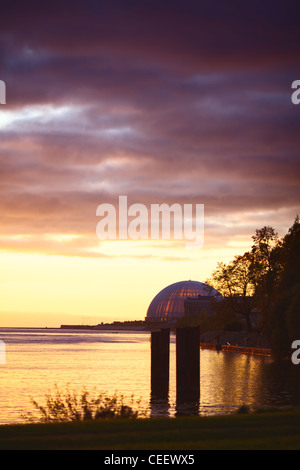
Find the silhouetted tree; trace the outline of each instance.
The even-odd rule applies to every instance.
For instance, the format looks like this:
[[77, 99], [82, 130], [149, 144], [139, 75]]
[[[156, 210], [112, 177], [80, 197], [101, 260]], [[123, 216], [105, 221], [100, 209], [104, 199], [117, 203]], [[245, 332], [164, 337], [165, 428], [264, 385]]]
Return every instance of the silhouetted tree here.
[[216, 288], [227, 300], [230, 304], [232, 314], [237, 318], [243, 317], [246, 321], [248, 331], [252, 331], [251, 317], [251, 313], [255, 305], [255, 301], [253, 296], [254, 292], [253, 275], [253, 261], [251, 253], [248, 252], [243, 255], [235, 256], [234, 260], [227, 264], [223, 263], [219, 263], [211, 278], [206, 282]]
[[280, 282], [282, 271], [282, 241], [279, 239], [278, 234], [272, 226], [265, 226], [262, 228], [256, 230], [256, 234], [252, 238], [254, 242], [251, 250], [252, 258], [252, 270], [255, 300], [257, 306], [261, 312], [265, 324], [266, 324], [272, 306], [278, 294], [278, 287]]
[[300, 222], [298, 214], [295, 219], [293, 224], [286, 235], [283, 240], [282, 251], [282, 260], [283, 270], [281, 278], [281, 283], [280, 288], [283, 290], [287, 290], [291, 289], [294, 285], [300, 283]]
[[268, 325], [267, 332], [269, 339], [270, 344], [273, 351], [273, 355], [278, 359], [282, 358], [287, 356], [290, 348], [289, 334], [287, 326], [286, 317], [286, 312], [288, 308], [290, 299], [289, 294], [285, 292], [279, 297], [273, 306], [268, 321]]
[[228, 312], [229, 304], [232, 314], [238, 317], [244, 317], [247, 323], [248, 330], [251, 330], [251, 313], [256, 306], [261, 311], [265, 330], [268, 335], [274, 354], [278, 357], [287, 356], [290, 352], [290, 348], [293, 341], [300, 338], [300, 220], [298, 215], [287, 234], [281, 240], [273, 227], [267, 226], [257, 229], [253, 238], [253, 245], [251, 251], [239, 256], [235, 256], [234, 260], [228, 263], [218, 263], [217, 268], [206, 282], [214, 287], [227, 299], [223, 306], [223, 310]]
[[296, 339], [300, 339], [300, 224], [298, 215], [289, 231], [283, 239], [280, 254], [280, 260], [282, 268], [281, 273], [280, 280], [277, 287], [278, 293], [272, 306], [269, 318], [269, 330], [272, 347], [275, 354], [279, 357], [289, 356], [292, 342]]

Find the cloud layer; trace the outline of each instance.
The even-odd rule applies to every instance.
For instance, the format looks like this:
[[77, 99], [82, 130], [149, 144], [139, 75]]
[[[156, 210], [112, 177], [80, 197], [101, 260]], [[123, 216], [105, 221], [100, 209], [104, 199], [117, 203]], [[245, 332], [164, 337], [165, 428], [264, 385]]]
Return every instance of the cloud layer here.
[[[216, 245], [218, 231], [227, 239], [238, 234], [242, 236], [267, 223], [286, 230], [298, 210], [300, 199], [300, 178], [299, 137], [300, 109], [291, 103], [291, 82], [300, 78], [298, 2], [229, 2], [165, 2], [97, 2], [92, 0], [69, 2], [26, 2], [26, 10], [16, 12], [11, 3], [5, 2], [0, 12], [5, 20], [0, 35], [0, 77], [7, 85], [7, 105], [0, 107], [0, 172], [1, 249], [35, 251], [84, 256], [100, 256], [92, 249], [97, 245], [95, 208], [103, 202], [117, 202], [119, 194], [127, 194], [131, 203], [205, 203], [208, 245]], [[70, 238], [49, 238], [50, 234], [66, 235]]]

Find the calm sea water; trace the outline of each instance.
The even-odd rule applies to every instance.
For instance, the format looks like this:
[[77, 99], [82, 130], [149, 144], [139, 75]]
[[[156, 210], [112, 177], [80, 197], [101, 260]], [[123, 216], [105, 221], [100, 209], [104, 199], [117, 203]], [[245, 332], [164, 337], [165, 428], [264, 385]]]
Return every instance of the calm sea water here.
[[[153, 416], [167, 415], [173, 417], [176, 413], [175, 337], [171, 335], [170, 358], [170, 382], [169, 399], [167, 403], [155, 403], [151, 402], [150, 377], [150, 336], [149, 332], [100, 331], [36, 329], [16, 329], [0, 328], [0, 339], [6, 344], [6, 364], [0, 366], [0, 424], [23, 422], [21, 415], [32, 410], [31, 397], [43, 404], [46, 394], [53, 391], [56, 384], [60, 390], [65, 390], [68, 385], [79, 392], [84, 388], [91, 391], [96, 387], [99, 392], [104, 391], [112, 394], [116, 391], [130, 398], [133, 393], [135, 398], [142, 398], [141, 406]], [[197, 412], [202, 415], [231, 413], [244, 404], [252, 407], [300, 405], [300, 368], [288, 361], [278, 365], [271, 358], [245, 355], [207, 350], [201, 350], [201, 390], [200, 403]]]

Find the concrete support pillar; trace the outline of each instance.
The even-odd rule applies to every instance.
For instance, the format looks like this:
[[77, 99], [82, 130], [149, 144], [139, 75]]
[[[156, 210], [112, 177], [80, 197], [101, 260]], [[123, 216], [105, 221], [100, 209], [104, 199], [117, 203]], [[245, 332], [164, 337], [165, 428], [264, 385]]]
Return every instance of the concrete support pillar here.
[[185, 327], [185, 328], [176, 328], [176, 377], [177, 399], [177, 403], [198, 403], [200, 396], [200, 327]]
[[169, 367], [170, 333], [170, 329], [165, 328], [159, 331], [152, 331], [151, 334], [151, 393], [152, 397], [161, 398], [163, 399], [168, 398], [169, 388]]

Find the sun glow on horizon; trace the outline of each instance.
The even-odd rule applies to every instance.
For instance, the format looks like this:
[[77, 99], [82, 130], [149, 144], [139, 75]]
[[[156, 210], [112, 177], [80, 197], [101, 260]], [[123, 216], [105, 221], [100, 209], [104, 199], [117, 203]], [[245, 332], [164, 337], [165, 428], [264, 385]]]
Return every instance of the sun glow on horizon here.
[[[5, 252], [0, 253], [0, 293], [1, 297], [0, 318], [0, 326], [26, 326], [57, 327], [65, 323], [89, 323], [89, 318], [95, 324], [105, 321], [143, 320], [145, 316], [148, 306], [154, 296], [166, 285], [186, 279], [192, 279], [204, 282], [216, 266], [216, 259], [230, 260], [236, 253], [236, 249], [226, 247], [222, 250], [204, 248], [197, 253], [186, 250], [167, 241], [127, 241], [109, 241], [98, 244], [103, 257], [91, 257], [49, 255], [36, 253]], [[49, 241], [55, 241], [59, 243], [67, 243], [77, 239], [77, 235], [54, 234], [49, 236]]]
[[[184, 240], [98, 240], [96, 233], [88, 235], [74, 231], [69, 233], [58, 230], [53, 232], [2, 234], [0, 238], [1, 243], [0, 258], [0, 326], [58, 327], [62, 324], [100, 323], [108, 321], [143, 320], [150, 302], [161, 289], [169, 284], [187, 279], [203, 282], [210, 277], [218, 262], [229, 262], [237, 255], [250, 250], [255, 227], [260, 228], [259, 220], [252, 224], [253, 214], [245, 215], [245, 229], [229, 236], [220, 220], [208, 218], [205, 223], [205, 239], [203, 249], [188, 251]], [[283, 228], [278, 235], [283, 236], [287, 230]], [[231, 223], [230, 217], [226, 216], [226, 224]]]

